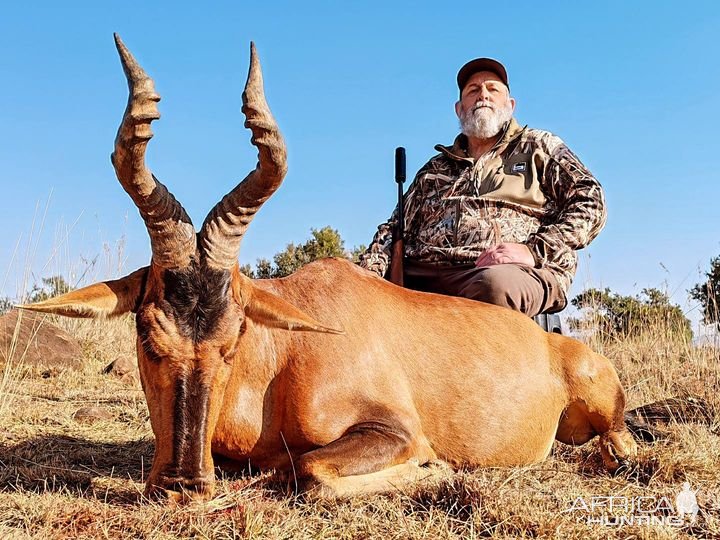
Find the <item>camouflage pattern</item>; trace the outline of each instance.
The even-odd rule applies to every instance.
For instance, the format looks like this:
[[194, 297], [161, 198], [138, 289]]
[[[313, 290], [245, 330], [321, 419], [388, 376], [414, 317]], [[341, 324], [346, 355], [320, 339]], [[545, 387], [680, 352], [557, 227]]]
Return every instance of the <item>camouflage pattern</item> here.
[[[476, 161], [465, 152], [466, 138], [460, 134], [450, 148], [438, 144], [435, 148], [440, 152], [421, 168], [404, 196], [405, 218], [405, 248], [407, 256], [420, 261], [447, 265], [474, 262], [485, 249], [502, 242], [525, 243], [536, 260], [536, 267], [550, 269], [566, 296], [577, 268], [576, 250], [583, 248], [595, 238], [605, 224], [606, 213], [602, 188], [595, 178], [558, 137], [546, 131], [521, 128], [513, 118], [494, 148]], [[361, 256], [360, 265], [383, 276], [389, 267], [391, 252], [392, 226], [397, 217], [397, 207], [388, 222], [381, 224], [366, 252]]]

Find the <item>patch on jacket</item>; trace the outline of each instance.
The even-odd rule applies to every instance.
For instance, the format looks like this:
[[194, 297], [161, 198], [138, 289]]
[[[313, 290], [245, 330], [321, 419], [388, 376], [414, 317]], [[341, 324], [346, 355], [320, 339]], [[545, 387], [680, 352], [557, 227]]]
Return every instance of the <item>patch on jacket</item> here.
[[525, 162], [521, 162], [514, 164], [512, 167], [512, 172], [525, 172], [527, 167], [527, 163]]

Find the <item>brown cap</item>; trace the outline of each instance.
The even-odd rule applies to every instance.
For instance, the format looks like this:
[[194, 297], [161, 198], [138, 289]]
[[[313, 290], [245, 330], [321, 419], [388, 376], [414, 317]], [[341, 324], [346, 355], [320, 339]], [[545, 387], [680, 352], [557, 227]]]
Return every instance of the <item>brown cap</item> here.
[[457, 81], [460, 92], [461, 93], [469, 78], [475, 73], [482, 71], [489, 71], [495, 73], [505, 85], [509, 88], [508, 78], [506, 69], [499, 61], [489, 58], [477, 58], [466, 63], [459, 71], [457, 77]]

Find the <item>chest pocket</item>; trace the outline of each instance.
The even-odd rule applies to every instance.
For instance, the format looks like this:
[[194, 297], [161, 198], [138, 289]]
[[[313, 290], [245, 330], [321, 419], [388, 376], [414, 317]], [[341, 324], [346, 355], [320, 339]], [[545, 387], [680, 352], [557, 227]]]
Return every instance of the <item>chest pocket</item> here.
[[504, 201], [540, 209], [546, 204], [546, 198], [540, 187], [536, 162], [534, 154], [524, 153], [518, 153], [509, 157], [499, 164], [488, 180], [482, 183], [484, 190], [479, 194], [484, 198]]

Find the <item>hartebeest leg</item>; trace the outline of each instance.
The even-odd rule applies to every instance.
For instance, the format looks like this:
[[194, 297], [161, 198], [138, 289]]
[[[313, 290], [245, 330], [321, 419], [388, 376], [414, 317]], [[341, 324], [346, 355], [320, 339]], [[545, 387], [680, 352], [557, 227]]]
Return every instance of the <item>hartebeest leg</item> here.
[[417, 444], [404, 429], [373, 422], [354, 425], [340, 438], [325, 446], [302, 455], [296, 464], [296, 471], [298, 486], [302, 491], [310, 491], [318, 495], [340, 497], [363, 493], [380, 492], [396, 488], [400, 485], [425, 478], [433, 472], [420, 466], [436, 458], [434, 453], [427, 444]]
[[578, 445], [583, 444], [596, 435], [600, 435], [600, 448], [604, 463], [609, 470], [614, 471], [624, 462], [634, 457], [637, 452], [637, 446], [626, 426], [624, 418], [625, 396], [616, 372], [609, 360], [586, 349], [582, 354], [566, 364], [566, 373], [571, 399], [570, 403], [561, 417], [556, 438], [564, 443]]

